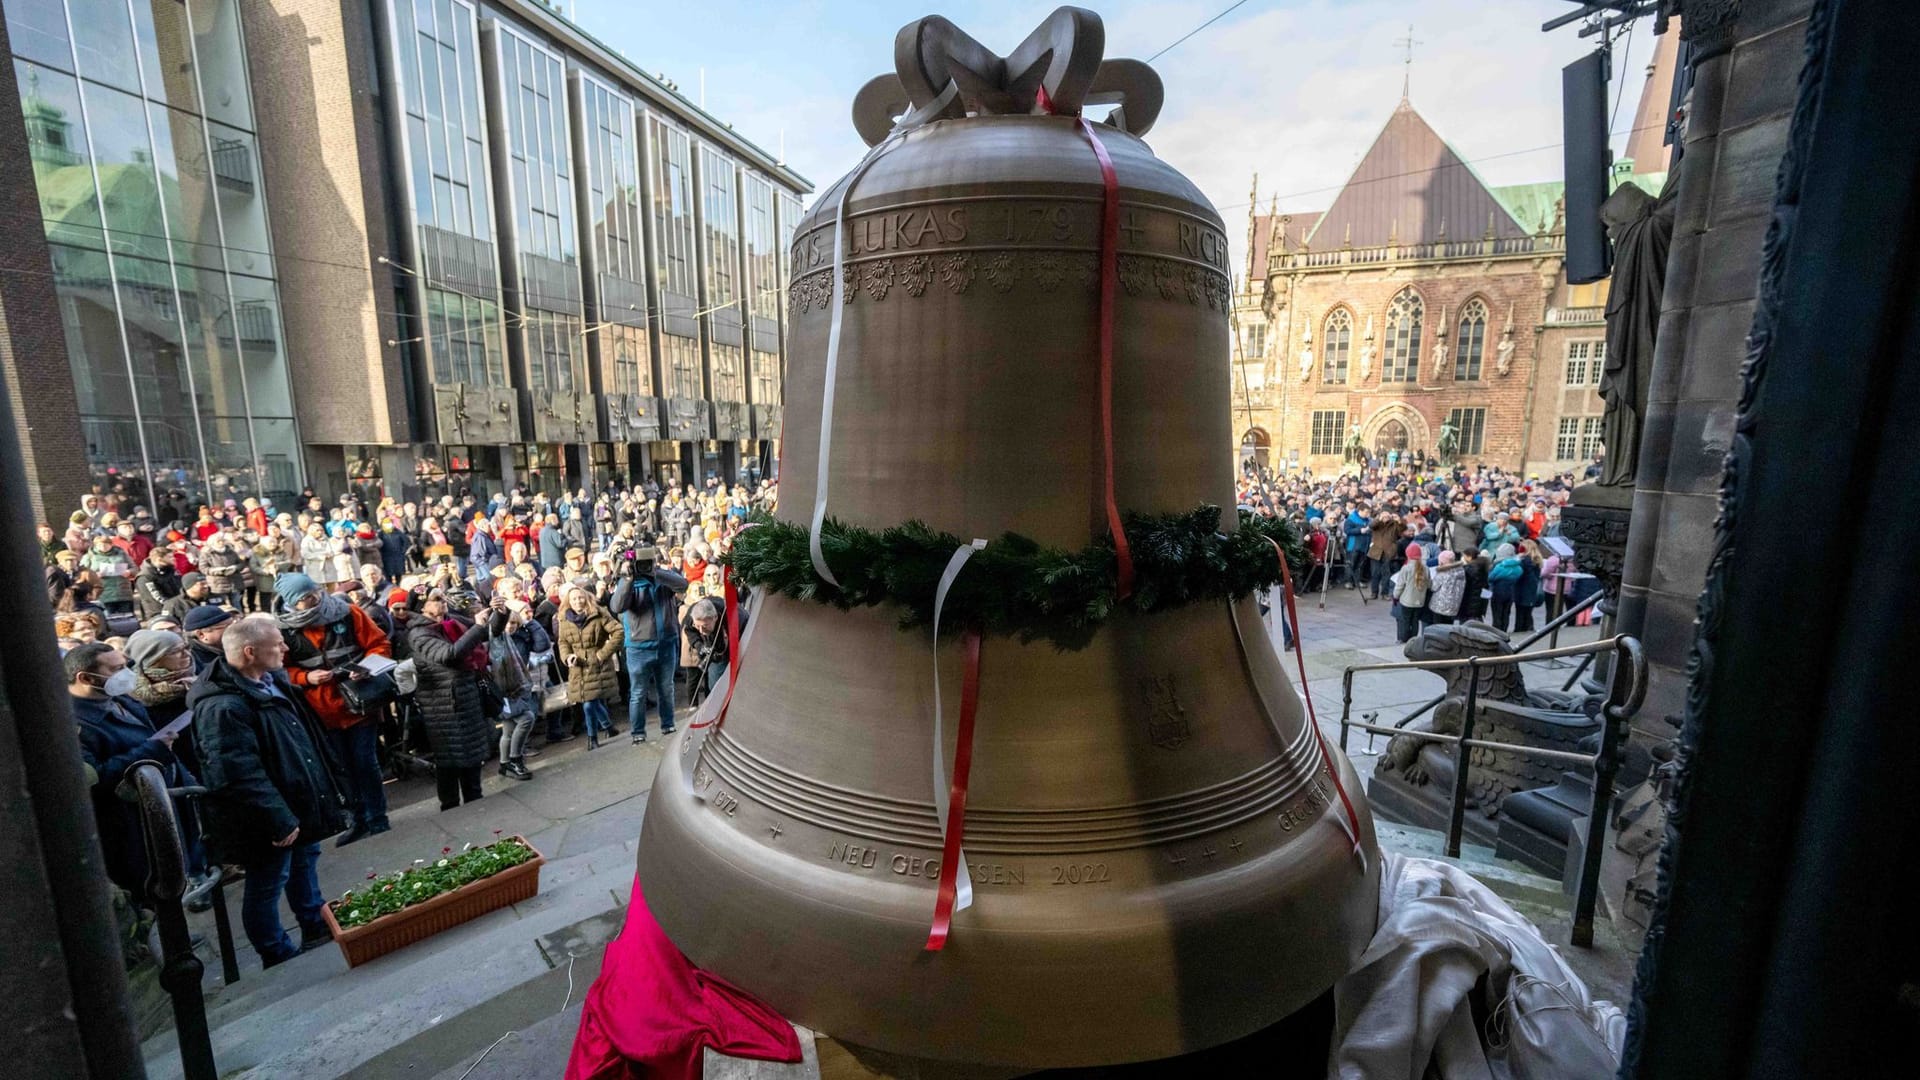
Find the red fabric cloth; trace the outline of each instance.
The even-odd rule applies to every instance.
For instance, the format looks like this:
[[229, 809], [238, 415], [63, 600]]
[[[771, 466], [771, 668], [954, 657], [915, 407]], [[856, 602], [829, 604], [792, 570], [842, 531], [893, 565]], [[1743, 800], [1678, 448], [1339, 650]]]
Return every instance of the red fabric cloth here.
[[623, 930], [606, 948], [602, 971], [586, 995], [582, 1015], [564, 1080], [698, 1080], [703, 1074], [703, 1050], [708, 1047], [728, 1056], [791, 1063], [801, 1061], [802, 1051], [793, 1027], [774, 1010], [718, 977], [696, 969], [665, 934], [645, 904], [640, 881], [636, 875]]

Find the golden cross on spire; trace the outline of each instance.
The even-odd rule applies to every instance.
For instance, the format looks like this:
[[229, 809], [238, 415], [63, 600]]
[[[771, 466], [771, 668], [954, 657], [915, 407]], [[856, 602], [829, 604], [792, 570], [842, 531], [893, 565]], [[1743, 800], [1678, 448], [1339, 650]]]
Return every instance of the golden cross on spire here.
[[1410, 78], [1414, 47], [1425, 43], [1415, 39], [1413, 35], [1414, 27], [1409, 23], [1406, 36], [1393, 42], [1395, 48], [1405, 48], [1403, 84], [1403, 101], [1409, 100], [1410, 94]]

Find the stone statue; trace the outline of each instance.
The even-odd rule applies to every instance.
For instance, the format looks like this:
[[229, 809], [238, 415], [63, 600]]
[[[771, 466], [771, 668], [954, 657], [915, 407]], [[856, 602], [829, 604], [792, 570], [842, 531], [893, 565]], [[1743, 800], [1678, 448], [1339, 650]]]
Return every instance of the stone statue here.
[[1449, 355], [1449, 348], [1443, 339], [1435, 343], [1432, 354], [1433, 370], [1435, 379], [1444, 379], [1448, 373], [1447, 363]]
[[1637, 470], [1640, 438], [1645, 415], [1675, 213], [1675, 195], [1681, 184], [1671, 181], [1657, 200], [1632, 183], [1623, 184], [1601, 205], [1601, 217], [1607, 227], [1615, 258], [1606, 312], [1606, 356], [1599, 391], [1606, 404], [1602, 425], [1602, 441], [1608, 450], [1597, 483], [1605, 487], [1631, 487]]
[[1503, 329], [1500, 341], [1496, 348], [1495, 367], [1498, 374], [1504, 376], [1508, 374], [1510, 370], [1515, 349], [1513, 338], [1513, 328], [1510, 323]]
[[1314, 362], [1312, 326], [1308, 324], [1303, 333], [1301, 348], [1298, 355], [1301, 381], [1305, 381], [1309, 378]]
[[[1519, 664], [1478, 668], [1477, 701], [1486, 707], [1476, 718], [1476, 736], [1487, 740], [1569, 751], [1576, 751], [1580, 740], [1598, 730], [1598, 723], [1583, 712], [1586, 695], [1528, 690]], [[1469, 802], [1491, 817], [1508, 794], [1554, 784], [1563, 766], [1543, 761], [1531, 761], [1515, 751], [1472, 749]], [[1481, 622], [1430, 626], [1405, 645], [1404, 654], [1412, 660], [1462, 659], [1474, 655], [1510, 655], [1515, 651], [1507, 634]], [[1417, 787], [1452, 778], [1454, 750], [1447, 744], [1395, 735], [1376, 766], [1376, 776], [1390, 775], [1396, 780]], [[1447, 681], [1446, 699], [1434, 710], [1430, 724], [1418, 729], [1457, 736], [1461, 729], [1470, 670], [1463, 667], [1442, 672]]]
[[1437, 451], [1442, 461], [1451, 464], [1457, 454], [1459, 445], [1459, 430], [1450, 417], [1443, 422], [1439, 430], [1436, 445]]
[[1369, 377], [1374, 350], [1373, 316], [1369, 315], [1366, 323], [1362, 346], [1359, 354], [1358, 371], [1359, 380], [1364, 381]]
[[1367, 456], [1362, 435], [1357, 428], [1351, 431], [1345, 444], [1343, 458], [1348, 462], [1364, 465], [1367, 460]]

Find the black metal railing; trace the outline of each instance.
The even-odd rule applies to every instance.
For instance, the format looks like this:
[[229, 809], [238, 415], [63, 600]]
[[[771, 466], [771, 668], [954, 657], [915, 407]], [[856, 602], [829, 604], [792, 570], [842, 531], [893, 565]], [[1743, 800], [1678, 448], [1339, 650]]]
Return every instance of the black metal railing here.
[[[1597, 591], [1570, 608], [1560, 612], [1557, 616], [1514, 647], [1516, 653], [1523, 652], [1544, 638], [1552, 637], [1552, 645], [1557, 648], [1557, 631], [1603, 600], [1604, 593]], [[1443, 703], [1447, 695], [1442, 694], [1395, 721], [1394, 728], [1404, 728], [1413, 721]], [[1561, 689], [1568, 691], [1593, 660], [1590, 653], [1576, 669], [1574, 674]], [[1345, 681], [1346, 705], [1351, 706], [1351, 677]]]
[[120, 797], [136, 804], [140, 812], [149, 869], [148, 892], [155, 909], [161, 947], [159, 982], [171, 999], [183, 1073], [186, 1080], [217, 1080], [219, 1075], [212, 1052], [211, 1037], [202, 990], [203, 965], [193, 948], [192, 935], [186, 919], [186, 904], [198, 897], [207, 896], [213, 908], [225, 982], [231, 984], [240, 978], [225, 899], [222, 873], [217, 867], [209, 879], [188, 890], [186, 846], [175, 811], [175, 799], [205, 796], [205, 787], [168, 788], [162, 766], [152, 761], [139, 761], [129, 769], [117, 792]]
[[[1583, 948], [1592, 946], [1600, 860], [1627, 725], [1644, 700], [1647, 688], [1646, 664], [1640, 642], [1632, 637], [1621, 635], [1585, 644], [1535, 652], [1441, 660], [1396, 662], [1348, 667], [1344, 674], [1345, 699], [1340, 722], [1340, 747], [1346, 751], [1350, 728], [1455, 746], [1455, 769], [1444, 851], [1452, 859], [1460, 856], [1472, 749], [1504, 750], [1537, 759], [1593, 771], [1593, 794], [1574, 911], [1571, 943]], [[1475, 738], [1480, 669], [1567, 656], [1596, 654], [1615, 652], [1602, 712], [1599, 752], [1592, 755]], [[1352, 683], [1355, 673], [1407, 670], [1444, 671], [1466, 669], [1469, 674], [1459, 735], [1351, 721]]]

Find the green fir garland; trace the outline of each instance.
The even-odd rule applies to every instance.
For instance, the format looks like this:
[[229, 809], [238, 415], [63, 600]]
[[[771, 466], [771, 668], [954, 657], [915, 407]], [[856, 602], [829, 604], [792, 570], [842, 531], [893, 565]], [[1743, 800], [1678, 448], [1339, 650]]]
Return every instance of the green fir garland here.
[[[1220, 532], [1221, 507], [1204, 504], [1183, 514], [1125, 516], [1135, 572], [1133, 593], [1124, 601], [1117, 599], [1117, 562], [1110, 534], [1076, 552], [1047, 547], [1019, 534], [1006, 533], [972, 556], [951, 587], [942, 613], [945, 626], [977, 625], [987, 634], [1050, 642], [1065, 650], [1083, 647], [1113, 612], [1155, 613], [1198, 602], [1235, 599], [1281, 583], [1280, 569], [1269, 539], [1278, 542], [1298, 576], [1308, 561], [1298, 534], [1286, 521], [1241, 511], [1236, 532]], [[755, 513], [752, 526], [736, 535], [726, 560], [741, 583], [793, 598], [849, 609], [890, 602], [904, 607], [903, 629], [930, 624], [938, 581], [961, 539], [915, 520], [877, 532], [826, 519], [822, 539], [823, 554], [841, 584], [838, 588], [821, 580], [812, 569], [807, 528]]]

